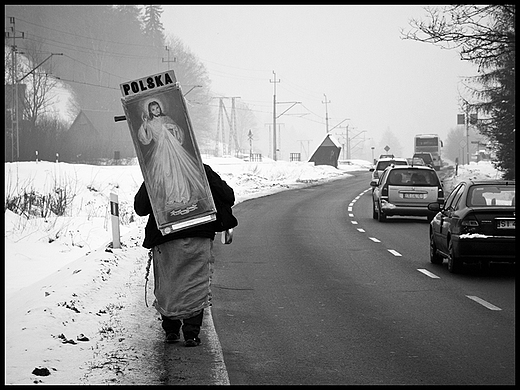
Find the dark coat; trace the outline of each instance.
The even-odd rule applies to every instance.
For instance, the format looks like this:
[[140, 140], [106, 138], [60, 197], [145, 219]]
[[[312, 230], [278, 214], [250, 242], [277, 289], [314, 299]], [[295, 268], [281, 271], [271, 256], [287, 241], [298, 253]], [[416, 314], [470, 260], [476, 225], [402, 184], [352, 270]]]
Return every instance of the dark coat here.
[[[136, 213], [140, 216], [149, 215], [147, 224], [145, 228], [145, 237], [142, 245], [146, 248], [151, 248], [155, 246], [171, 240], [190, 237], [198, 237], [214, 239], [216, 231], [221, 231], [218, 226], [216, 221], [206, 223], [170, 233], [163, 236], [158, 227], [153, 212], [150, 200], [144, 182], [143, 182], [134, 199], [134, 208]], [[232, 206], [235, 201], [235, 197], [233, 189], [215, 172], [214, 172], [210, 166], [203, 164], [205, 169], [212, 195], [214, 199], [215, 203], [224, 203]]]

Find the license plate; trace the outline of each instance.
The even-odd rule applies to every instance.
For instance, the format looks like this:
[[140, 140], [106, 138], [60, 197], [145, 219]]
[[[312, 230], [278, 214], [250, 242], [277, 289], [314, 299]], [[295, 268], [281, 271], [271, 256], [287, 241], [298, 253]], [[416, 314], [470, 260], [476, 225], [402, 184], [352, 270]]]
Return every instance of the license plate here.
[[426, 194], [416, 193], [404, 193], [402, 194], [403, 198], [408, 199], [424, 199], [426, 198]]
[[515, 221], [513, 220], [500, 220], [498, 221], [497, 222], [497, 228], [500, 229], [515, 229]]

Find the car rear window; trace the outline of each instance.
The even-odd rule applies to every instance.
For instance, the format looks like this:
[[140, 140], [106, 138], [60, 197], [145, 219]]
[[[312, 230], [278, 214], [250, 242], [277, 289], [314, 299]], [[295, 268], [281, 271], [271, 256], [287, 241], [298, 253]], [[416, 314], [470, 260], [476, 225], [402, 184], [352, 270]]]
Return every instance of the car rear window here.
[[428, 186], [439, 186], [440, 184], [437, 176], [435, 172], [427, 170], [407, 169], [399, 169], [397, 170], [392, 170], [389, 175], [388, 183], [392, 185], [401, 185]]
[[407, 165], [409, 164], [405, 161], [396, 161], [390, 160], [392, 161], [379, 161], [377, 165], [376, 170], [383, 170], [385, 169], [392, 164], [397, 165]]
[[412, 157], [420, 158], [427, 164], [432, 163], [432, 158], [431, 154], [414, 154], [414, 156]]
[[473, 186], [469, 191], [468, 198], [468, 206], [515, 206], [515, 186], [485, 185]]

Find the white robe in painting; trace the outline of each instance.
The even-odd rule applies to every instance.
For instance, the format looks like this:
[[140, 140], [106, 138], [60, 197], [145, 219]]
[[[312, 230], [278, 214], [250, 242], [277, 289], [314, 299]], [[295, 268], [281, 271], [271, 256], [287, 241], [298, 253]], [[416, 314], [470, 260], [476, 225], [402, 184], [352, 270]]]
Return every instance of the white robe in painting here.
[[152, 187], [153, 195], [157, 201], [161, 202], [168, 210], [192, 203], [205, 194], [204, 186], [201, 177], [201, 173], [195, 160], [182, 145], [185, 137], [182, 129], [168, 116], [163, 115], [144, 121], [138, 131], [138, 140], [145, 145], [155, 142], [145, 157], [146, 166], [150, 179], [149, 183]]

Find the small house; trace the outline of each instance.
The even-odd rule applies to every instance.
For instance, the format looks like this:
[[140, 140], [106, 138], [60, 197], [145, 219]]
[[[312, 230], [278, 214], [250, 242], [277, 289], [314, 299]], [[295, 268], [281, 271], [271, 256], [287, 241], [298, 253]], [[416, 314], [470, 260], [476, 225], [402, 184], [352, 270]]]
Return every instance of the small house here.
[[341, 149], [341, 145], [339, 143], [331, 134], [327, 134], [322, 142], [318, 147], [309, 160], [309, 162], [314, 162], [315, 165], [329, 165], [338, 168], [338, 161]]
[[69, 128], [63, 136], [59, 151], [59, 157], [60, 161], [73, 162], [93, 162], [106, 159], [116, 159], [131, 158], [136, 156], [134, 146], [126, 121], [118, 122], [114, 122], [115, 113], [107, 111], [81, 110]]

